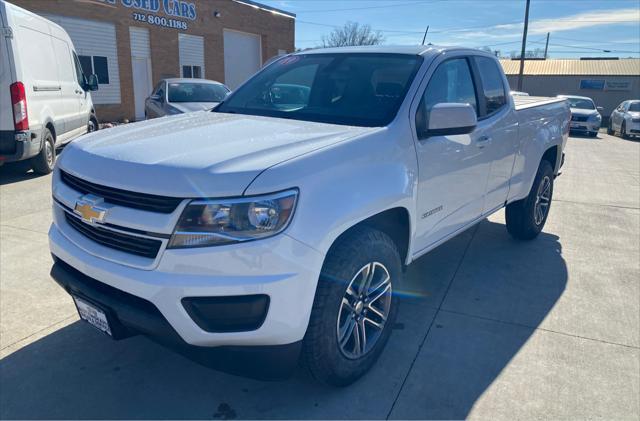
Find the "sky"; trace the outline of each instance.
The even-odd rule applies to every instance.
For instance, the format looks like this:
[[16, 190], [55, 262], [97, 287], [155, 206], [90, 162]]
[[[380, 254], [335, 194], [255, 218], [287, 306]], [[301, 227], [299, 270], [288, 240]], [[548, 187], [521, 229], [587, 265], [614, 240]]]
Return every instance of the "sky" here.
[[[323, 36], [329, 33], [333, 27], [340, 26], [349, 21], [370, 25], [373, 29], [382, 31], [385, 38], [384, 44], [420, 44], [427, 26], [429, 30], [426, 42], [441, 45], [457, 45], [480, 48], [486, 46], [507, 56], [512, 52], [520, 52], [525, 8], [525, 0], [257, 0], [262, 3], [296, 14], [296, 48], [307, 48], [321, 45]], [[527, 49], [545, 48], [546, 34], [550, 31], [549, 58], [574, 57], [640, 57], [640, 0], [531, 0]]]

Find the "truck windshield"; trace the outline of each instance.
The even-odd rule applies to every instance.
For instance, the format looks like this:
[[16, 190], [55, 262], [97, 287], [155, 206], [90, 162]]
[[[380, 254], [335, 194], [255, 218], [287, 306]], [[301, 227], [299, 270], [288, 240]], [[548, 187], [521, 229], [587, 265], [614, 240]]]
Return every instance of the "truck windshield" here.
[[223, 85], [200, 83], [169, 83], [168, 90], [168, 101], [175, 103], [198, 102], [219, 102], [223, 101], [227, 94], [227, 90]]
[[377, 127], [384, 126], [392, 121], [422, 61], [422, 56], [399, 54], [338, 53], [334, 54], [307, 54], [284, 57], [265, 68], [235, 92], [213, 111], [218, 112], [267, 116], [347, 125]]
[[595, 109], [595, 107], [594, 103], [590, 100], [589, 99], [577, 98], [567, 97], [569, 98], [566, 98], [570, 105], [570, 108], [583, 109], [591, 110]]

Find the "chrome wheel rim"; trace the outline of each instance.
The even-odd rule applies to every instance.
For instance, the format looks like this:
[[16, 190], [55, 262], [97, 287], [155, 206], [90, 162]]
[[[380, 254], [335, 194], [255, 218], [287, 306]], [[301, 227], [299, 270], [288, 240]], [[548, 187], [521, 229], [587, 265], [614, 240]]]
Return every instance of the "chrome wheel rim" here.
[[53, 148], [50, 140], [49, 137], [45, 143], [45, 150], [47, 165], [51, 168], [53, 167], [54, 163], [54, 157]]
[[391, 306], [392, 292], [391, 278], [389, 272], [385, 266], [378, 262], [371, 262], [361, 268], [350, 282], [342, 299], [338, 316], [336, 332], [340, 351], [349, 359], [357, 359], [363, 357], [373, 349], [380, 338], [387, 320]]
[[536, 201], [534, 209], [534, 219], [537, 226], [541, 225], [545, 219], [546, 215], [547, 215], [551, 200], [551, 180], [549, 176], [545, 176], [539, 186], [536, 198]]
[[95, 131], [95, 122], [92, 120], [90, 120], [88, 124], [88, 132], [90, 133]]

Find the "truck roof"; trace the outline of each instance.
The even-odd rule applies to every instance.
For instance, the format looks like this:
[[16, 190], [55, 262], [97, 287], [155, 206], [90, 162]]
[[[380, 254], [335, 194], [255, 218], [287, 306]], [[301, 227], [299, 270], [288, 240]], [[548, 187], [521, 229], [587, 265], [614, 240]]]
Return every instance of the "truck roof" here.
[[463, 50], [467, 50], [467, 48], [457, 47], [451, 47], [431, 45], [376, 45], [372, 46], [359, 46], [341, 47], [321, 48], [302, 51], [296, 54], [316, 54], [339, 53], [376, 53], [399, 54], [421, 55], [426, 56], [439, 54], [446, 51]]

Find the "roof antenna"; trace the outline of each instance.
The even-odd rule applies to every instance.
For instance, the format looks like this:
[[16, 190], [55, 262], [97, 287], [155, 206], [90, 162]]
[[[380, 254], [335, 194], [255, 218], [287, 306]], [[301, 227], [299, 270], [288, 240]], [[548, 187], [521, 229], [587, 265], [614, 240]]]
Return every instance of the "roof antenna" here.
[[425, 42], [427, 34], [429, 29], [429, 25], [428, 25], [425, 31], [424, 36], [422, 41], [422, 45], [425, 45]]

